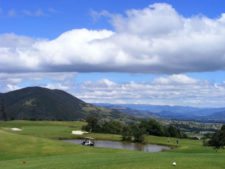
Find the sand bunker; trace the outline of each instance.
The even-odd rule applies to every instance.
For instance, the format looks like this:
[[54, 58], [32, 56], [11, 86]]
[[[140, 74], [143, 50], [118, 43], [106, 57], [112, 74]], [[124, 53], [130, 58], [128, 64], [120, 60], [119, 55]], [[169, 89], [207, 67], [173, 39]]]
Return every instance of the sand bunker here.
[[76, 130], [71, 132], [73, 133], [71, 134], [76, 135], [82, 135], [87, 133], [89, 132], [84, 131]]
[[22, 129], [18, 128], [11, 128], [12, 131], [22, 131]]

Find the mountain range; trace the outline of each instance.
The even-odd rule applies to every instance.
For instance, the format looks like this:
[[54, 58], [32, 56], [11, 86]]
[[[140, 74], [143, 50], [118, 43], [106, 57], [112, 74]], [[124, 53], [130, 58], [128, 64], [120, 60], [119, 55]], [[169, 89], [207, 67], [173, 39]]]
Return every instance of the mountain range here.
[[177, 106], [159, 105], [155, 105], [135, 104], [117, 104], [99, 103], [95, 104], [95, 105], [107, 108], [114, 109], [119, 111], [124, 112], [130, 115], [141, 118], [157, 118], [175, 120], [190, 120], [208, 122], [225, 122], [225, 108], [203, 108], [184, 106]]

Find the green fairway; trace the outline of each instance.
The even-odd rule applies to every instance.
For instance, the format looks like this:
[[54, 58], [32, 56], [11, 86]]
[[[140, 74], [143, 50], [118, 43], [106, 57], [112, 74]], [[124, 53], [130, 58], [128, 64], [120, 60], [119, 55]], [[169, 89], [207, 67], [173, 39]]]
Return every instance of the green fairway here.
[[[87, 168], [96, 169], [112, 169], [116, 168], [121, 169], [168, 169], [172, 168], [185, 169], [225, 169], [225, 151], [221, 150], [217, 152], [211, 148], [203, 147], [201, 141], [187, 140], [183, 139], [179, 141], [179, 145], [176, 145], [176, 139], [172, 138], [149, 136], [146, 137], [146, 142], [158, 144], [170, 145], [177, 148], [170, 151], [157, 153], [146, 153], [137, 151], [119, 150], [102, 148], [86, 147], [69, 143], [65, 143], [56, 139], [61, 138], [75, 138], [77, 137], [70, 134], [72, 130], [80, 129], [85, 123], [81, 122], [47, 122], [13, 121], [9, 122], [0, 122], [0, 169], [18, 169], [22, 168], [29, 169], [83, 169]], [[119, 140], [122, 138], [118, 135], [102, 134], [91, 133], [93, 134], [87, 134], [99, 139]], [[10, 130], [15, 126], [23, 130], [19, 132], [14, 132]], [[176, 161], [177, 165], [176, 167], [172, 166], [172, 161]]]

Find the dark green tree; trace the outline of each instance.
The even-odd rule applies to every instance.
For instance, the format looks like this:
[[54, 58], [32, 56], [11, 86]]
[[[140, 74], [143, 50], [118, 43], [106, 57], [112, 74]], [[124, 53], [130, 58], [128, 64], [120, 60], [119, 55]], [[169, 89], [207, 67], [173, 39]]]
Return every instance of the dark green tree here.
[[116, 134], [120, 134], [122, 133], [123, 127], [124, 125], [120, 122], [116, 120], [112, 120], [104, 122], [103, 122], [101, 126], [101, 132], [106, 133]]
[[209, 146], [211, 146], [218, 150], [218, 149], [223, 148], [225, 147], [225, 125], [223, 125], [221, 129], [216, 132], [209, 141], [208, 144], [209, 142]]
[[145, 133], [144, 129], [139, 126], [141, 125], [134, 125], [131, 127], [133, 139], [134, 143], [135, 142], [143, 143], [144, 141], [144, 133]]
[[142, 143], [144, 142], [144, 138], [145, 130], [144, 132], [143, 128], [139, 127], [141, 126], [137, 124], [132, 124], [128, 125], [123, 128], [122, 135], [122, 140], [125, 141], [130, 141]]
[[127, 126], [124, 126], [122, 132], [122, 140], [125, 141], [132, 141], [133, 136], [132, 132], [131, 127]]
[[172, 125], [169, 125], [167, 129], [166, 130], [167, 136], [172, 137], [176, 137], [180, 138], [181, 137], [181, 133], [179, 129]]
[[5, 109], [5, 103], [3, 98], [1, 98], [0, 109], [0, 113], [2, 114], [2, 118], [5, 122], [6, 121], [8, 120], [7, 115]]
[[84, 129], [87, 131], [94, 132], [98, 132], [99, 128], [98, 119], [96, 116], [88, 116], [86, 120], [87, 124], [88, 125], [84, 126]]
[[159, 136], [163, 136], [164, 134], [163, 128], [161, 124], [155, 120], [153, 119], [148, 119], [150, 120], [145, 120], [141, 121], [140, 126], [140, 128], [142, 128], [146, 134]]

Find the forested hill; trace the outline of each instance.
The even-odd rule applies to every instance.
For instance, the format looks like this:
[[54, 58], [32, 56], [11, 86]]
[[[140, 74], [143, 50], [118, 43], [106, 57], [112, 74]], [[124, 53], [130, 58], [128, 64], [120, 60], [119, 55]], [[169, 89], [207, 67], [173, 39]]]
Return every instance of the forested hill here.
[[6, 93], [0, 93], [0, 120], [12, 120], [16, 119], [31, 120], [75, 120], [87, 118], [86, 117], [91, 114], [95, 114], [97, 116], [101, 116], [101, 118], [123, 118], [126, 116], [118, 111], [105, 108], [101, 108], [87, 103], [77, 98], [72, 95], [61, 90], [51, 90], [46, 88], [36, 87], [30, 87], [22, 89], [13, 91]]

